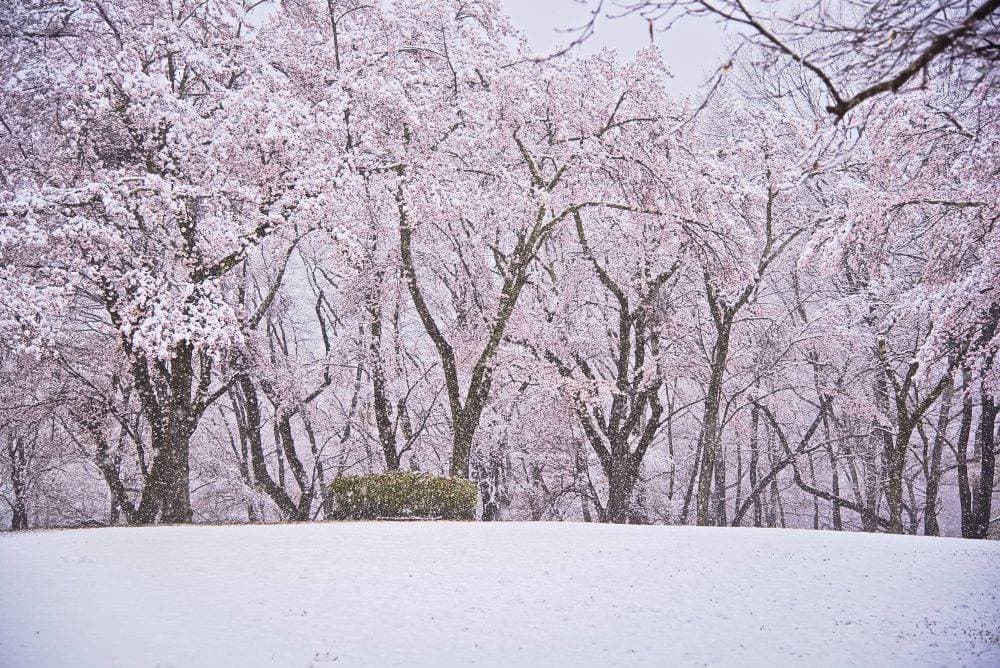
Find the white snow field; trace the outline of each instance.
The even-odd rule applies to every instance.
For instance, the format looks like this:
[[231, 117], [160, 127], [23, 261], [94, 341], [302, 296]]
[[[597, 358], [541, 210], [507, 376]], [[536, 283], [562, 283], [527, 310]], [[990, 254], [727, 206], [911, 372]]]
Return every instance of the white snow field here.
[[542, 523], [326, 523], [297, 525], [88, 529], [0, 535], [0, 666], [23, 668], [38, 666], [457, 666], [472, 665], [623, 666], [747, 665], [846, 666], [1000, 666], [1000, 542], [802, 531]]

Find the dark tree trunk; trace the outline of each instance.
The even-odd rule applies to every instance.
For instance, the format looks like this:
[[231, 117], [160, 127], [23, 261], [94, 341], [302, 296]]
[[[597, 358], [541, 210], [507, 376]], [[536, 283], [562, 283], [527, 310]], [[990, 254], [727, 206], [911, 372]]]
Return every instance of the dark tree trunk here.
[[[878, 525], [876, 519], [881, 498], [880, 473], [883, 467], [878, 448], [879, 444], [871, 438], [866, 445], [864, 456], [864, 467], [862, 472], [865, 507], [865, 512], [861, 516], [863, 530], [867, 532], [878, 532]], [[882, 436], [882, 445], [885, 445], [885, 431], [880, 429]]]
[[714, 488], [712, 493], [714, 504], [714, 512], [713, 523], [718, 526], [726, 526], [727, 522], [727, 488], [726, 465], [726, 453], [720, 439], [715, 467], [714, 482]]
[[[771, 528], [778, 526], [778, 512], [780, 504], [780, 492], [777, 481], [777, 478], [773, 478], [768, 486], [769, 496], [765, 511], [764, 523], [766, 527]], [[775, 458], [772, 450], [769, 454], [769, 462], [771, 467], [775, 468]]]
[[25, 530], [29, 528], [26, 494], [27, 490], [27, 459], [23, 439], [17, 435], [12, 435], [7, 446], [7, 453], [11, 467], [10, 473], [13, 495], [11, 526], [11, 530]]
[[509, 462], [505, 453], [505, 447], [501, 445], [498, 449], [490, 452], [488, 456], [477, 462], [475, 477], [479, 487], [482, 504], [482, 521], [501, 521], [509, 503], [509, 492], [507, 488], [507, 470]]
[[[190, 494], [190, 444], [191, 432], [187, 424], [179, 425], [177, 430], [171, 432], [165, 448], [161, 448], [159, 456], [159, 476], [157, 480], [159, 501], [158, 513], [152, 516], [151, 520], [169, 524], [180, 523], [190, 523], [193, 518]], [[154, 443], [154, 454], [157, 447]]]
[[[302, 505], [295, 502], [285, 489], [281, 481], [275, 482], [268, 469], [263, 447], [261, 431], [262, 420], [260, 404], [256, 388], [250, 378], [244, 375], [238, 378], [236, 389], [231, 395], [238, 407], [236, 414], [241, 435], [249, 444], [250, 467], [256, 484], [270, 497], [286, 519], [294, 521], [308, 520], [309, 507], [303, 510]], [[280, 458], [282, 451], [279, 447], [277, 453]]]
[[454, 423], [453, 454], [449, 473], [453, 477], [469, 478], [473, 438], [478, 425], [478, 418], [474, 421], [465, 415], [466, 411], [462, 410]]
[[762, 510], [760, 494], [752, 491], [757, 489], [759, 482], [759, 455], [760, 445], [759, 428], [760, 424], [759, 415], [759, 409], [755, 404], [751, 410], [751, 447], [749, 467], [749, 474], [752, 497], [751, 499], [752, 503], [754, 523], [753, 527], [761, 527], [762, 515]]
[[[903, 457], [897, 453], [897, 444], [902, 438], [902, 424], [895, 438], [889, 428], [880, 424], [875, 424], [875, 430], [881, 441], [881, 456], [885, 469], [885, 493], [889, 511], [890, 533], [902, 533], [902, 475]], [[889, 416], [890, 403], [886, 364], [882, 351], [876, 346], [875, 350], [876, 358], [883, 361], [883, 366], [875, 373], [874, 388], [875, 404], [884, 415]], [[899, 424], [905, 420], [905, 416], [899, 415], [895, 417]], [[908, 443], [910, 433], [906, 432], [906, 442]], [[870, 491], [867, 497], [872, 498]], [[872, 532], [878, 529], [872, 528]]]
[[970, 530], [970, 538], [983, 539], [988, 537], [992, 508], [992, 500], [996, 463], [996, 421], [1000, 406], [991, 398], [984, 395], [980, 414], [979, 435], [980, 474], [979, 483], [973, 490], [972, 520]]
[[941, 463], [946, 435], [950, 420], [952, 393], [951, 383], [949, 383], [943, 394], [936, 426], [936, 430], [929, 458], [925, 495], [924, 512], [924, 534], [930, 536], [940, 536], [940, 529], [937, 517], [937, 506], [941, 475]]
[[[819, 497], [813, 495], [813, 530], [819, 530], [820, 526], [820, 520]], [[807, 454], [811, 484], [815, 487], [817, 483], [816, 476], [815, 463], [811, 452]]]
[[614, 465], [608, 476], [608, 498], [606, 510], [606, 522], [620, 524], [628, 523], [632, 496], [634, 489], [635, 479], [625, 470], [628, 466]]
[[[382, 317], [377, 304], [371, 297], [368, 304], [371, 360], [371, 373], [373, 393], [373, 404], [379, 440], [383, 453], [387, 471], [396, 471], [400, 469], [401, 458], [397, 448], [396, 431], [391, 419], [391, 404], [387, 396], [386, 380], [382, 352]], [[381, 273], [377, 279], [377, 284], [381, 282]]]
[[[190, 442], [205, 406], [205, 395], [210, 377], [210, 365], [202, 359], [200, 373], [195, 372], [195, 351], [187, 341], [174, 345], [169, 361], [149, 363], [142, 353], [134, 353], [131, 362], [137, 392], [144, 415], [150, 427], [151, 456], [143, 490], [137, 507], [131, 502], [95, 416], [84, 416], [81, 421], [98, 443], [97, 463], [108, 484], [114, 499], [130, 524], [191, 523], [193, 516], [190, 495]], [[151, 376], [151, 371], [159, 375], [156, 382]]]
[[14, 504], [11, 525], [11, 530], [27, 530], [29, 527], [27, 511], [23, 502], [16, 500]]
[[[911, 361], [904, 374], [897, 375], [890, 364], [884, 340], [880, 339], [875, 346], [875, 353], [881, 367], [875, 378], [875, 395], [877, 404], [888, 414], [890, 399], [888, 383], [892, 383], [892, 401], [894, 408], [896, 433], [894, 437], [887, 429], [881, 428], [883, 443], [883, 455], [886, 471], [886, 497], [889, 513], [889, 533], [904, 533], [903, 521], [905, 472], [910, 440], [914, 431], [934, 403], [951, 383], [951, 369], [936, 383], [925, 391], [918, 401], [911, 397], [911, 389], [915, 386], [919, 364], [915, 361]], [[915, 515], [916, 511], [912, 504], [908, 512]]]
[[886, 495], [889, 513], [889, 532], [900, 534], [905, 533], [902, 519], [905, 458], [914, 426], [905, 419], [900, 419], [896, 438], [891, 440], [891, 446], [886, 454], [887, 482]]
[[839, 499], [841, 496], [841, 488], [838, 462], [834, 451], [832, 435], [830, 428], [830, 419], [824, 416], [824, 433], [826, 441], [826, 449], [831, 469], [831, 490], [833, 495], [838, 499], [832, 502], [832, 528], [837, 531], [843, 531], [842, 507]]
[[680, 521], [681, 524], [687, 524], [692, 502], [694, 499], [694, 492], [700, 469], [700, 461], [703, 449], [703, 445], [700, 439], [696, 445], [694, 460], [690, 477], [689, 477], [685, 492]]
[[697, 522], [701, 527], [713, 524], [712, 510], [711, 506], [713, 481], [720, 456], [721, 444], [721, 429], [720, 420], [722, 385], [728, 360], [729, 342], [731, 323], [728, 317], [720, 322], [713, 354], [711, 375], [707, 392], [701, 440], [703, 447], [698, 478], [697, 499]]
[[166, 407], [165, 428], [158, 433], [154, 431], [152, 442], [152, 460], [136, 518], [138, 524], [149, 524], [158, 523], [177, 524], [190, 523], [193, 519], [190, 495], [190, 441], [194, 428], [190, 407], [182, 399], [173, 397]]
[[963, 374], [963, 400], [962, 417], [956, 446], [957, 482], [960, 510], [962, 537], [967, 538], [972, 538], [973, 511], [972, 494], [969, 475], [968, 460], [968, 447], [970, 439], [973, 416], [973, 403], [970, 394], [970, 374], [967, 369]]
[[[580, 489], [586, 479], [589, 488], [590, 479], [582, 444], [577, 443], [575, 453], [575, 485]], [[588, 523], [593, 522], [590, 507], [590, 495], [580, 492], [581, 510], [584, 522]]]

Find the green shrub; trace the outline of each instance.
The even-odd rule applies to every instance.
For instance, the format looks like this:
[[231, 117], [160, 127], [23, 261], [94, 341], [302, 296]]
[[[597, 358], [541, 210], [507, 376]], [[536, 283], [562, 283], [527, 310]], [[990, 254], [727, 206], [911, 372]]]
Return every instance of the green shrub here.
[[341, 477], [331, 483], [336, 519], [364, 520], [381, 519], [417, 519], [474, 520], [477, 502], [477, 489], [475, 484], [465, 479], [426, 475], [417, 473], [396, 471], [382, 474]]

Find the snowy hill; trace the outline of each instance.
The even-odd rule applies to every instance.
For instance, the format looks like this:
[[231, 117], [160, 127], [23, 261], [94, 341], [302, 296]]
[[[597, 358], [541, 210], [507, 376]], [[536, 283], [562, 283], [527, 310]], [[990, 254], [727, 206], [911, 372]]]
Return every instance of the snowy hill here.
[[155, 666], [496, 665], [1000, 665], [1000, 543], [874, 535], [775, 530], [603, 526], [572, 524], [345, 523], [300, 525], [79, 530], [0, 535], [0, 666]]

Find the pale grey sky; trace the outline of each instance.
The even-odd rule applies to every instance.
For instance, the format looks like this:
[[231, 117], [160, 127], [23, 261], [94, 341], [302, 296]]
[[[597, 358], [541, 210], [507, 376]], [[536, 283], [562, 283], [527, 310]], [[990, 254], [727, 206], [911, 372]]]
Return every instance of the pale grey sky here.
[[[714, 73], [722, 58], [728, 56], [727, 43], [732, 40], [717, 24], [704, 19], [686, 21], [674, 26], [669, 32], [656, 32], [654, 38], [674, 76], [671, 92], [678, 95], [690, 94], [707, 78]], [[540, 52], [554, 51], [571, 40], [573, 35], [559, 30], [578, 27], [586, 22], [588, 15], [588, 5], [572, 0], [502, 0], [502, 5], [517, 27], [524, 32], [532, 48]], [[590, 52], [606, 47], [616, 50], [623, 57], [630, 57], [637, 51], [649, 45], [649, 31], [647, 22], [637, 15], [614, 19], [602, 18], [599, 22], [595, 33], [582, 48]]]

